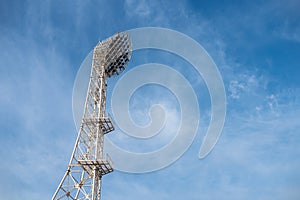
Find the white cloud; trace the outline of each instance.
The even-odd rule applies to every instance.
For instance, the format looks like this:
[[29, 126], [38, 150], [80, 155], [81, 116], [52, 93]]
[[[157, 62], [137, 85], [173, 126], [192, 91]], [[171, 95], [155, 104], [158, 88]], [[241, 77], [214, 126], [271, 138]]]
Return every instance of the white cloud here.
[[125, 6], [125, 10], [127, 15], [131, 17], [149, 17], [150, 13], [151, 13], [151, 9], [149, 4], [150, 2], [146, 0], [126, 0], [124, 4]]
[[[72, 87], [72, 74], [69, 62], [61, 55], [56, 52], [52, 46], [45, 47], [30, 36], [19, 35], [17, 32], [6, 36], [1, 35], [0, 39], [4, 53], [0, 55], [1, 72], [0, 77], [1, 92], [0, 103], [2, 124], [6, 126], [1, 128], [1, 149], [0, 153], [2, 158], [7, 161], [0, 164], [0, 169], [11, 176], [0, 180], [1, 193], [3, 198], [12, 199], [17, 199], [21, 196], [25, 199], [42, 199], [46, 196], [50, 197], [48, 188], [39, 188], [40, 184], [51, 186], [54, 176], [60, 176], [59, 180], [63, 174], [57, 174], [57, 171], [65, 170], [70, 155], [66, 155], [65, 152], [70, 152], [72, 148], [72, 144], [63, 142], [75, 137], [72, 120], [71, 109], [71, 99], [66, 97], [71, 95]], [[18, 194], [12, 194], [16, 187], [20, 188]], [[13, 188], [5, 185], [15, 185]]]
[[234, 81], [230, 81], [229, 87], [230, 97], [234, 99], [239, 99], [241, 94], [239, 93], [242, 93], [245, 88], [245, 84], [237, 81], [235, 79]]
[[277, 35], [282, 38], [285, 39], [298, 42], [299, 44], [300, 40], [300, 22], [299, 24], [287, 21], [285, 21], [281, 28], [277, 30], [274, 31], [274, 34]]

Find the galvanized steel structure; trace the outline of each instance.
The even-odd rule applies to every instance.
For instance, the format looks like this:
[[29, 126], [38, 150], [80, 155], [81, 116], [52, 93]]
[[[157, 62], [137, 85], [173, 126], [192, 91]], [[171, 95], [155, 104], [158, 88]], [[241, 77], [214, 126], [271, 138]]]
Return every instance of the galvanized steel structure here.
[[94, 47], [93, 54], [92, 66], [88, 89], [85, 104], [81, 125], [71, 158], [67, 170], [52, 199], [53, 200], [67, 199], [78, 200], [100, 200], [101, 192], [101, 182], [102, 176], [113, 171], [112, 164], [109, 157], [103, 155], [103, 145], [104, 135], [114, 130], [113, 124], [111, 120], [105, 112], [106, 102], [106, 96], [107, 78], [117, 75], [124, 70], [130, 59], [132, 50], [131, 38], [127, 32], [120, 32], [105, 40], [100, 42]]

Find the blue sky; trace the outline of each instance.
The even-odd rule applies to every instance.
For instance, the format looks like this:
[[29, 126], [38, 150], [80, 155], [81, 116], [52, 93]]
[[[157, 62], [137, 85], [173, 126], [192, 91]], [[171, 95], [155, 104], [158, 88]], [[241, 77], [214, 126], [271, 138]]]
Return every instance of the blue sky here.
[[[0, 2], [0, 127], [0, 151], [1, 161], [0, 199], [24, 199], [29, 200], [50, 199], [59, 183], [66, 169], [76, 137], [76, 129], [73, 121], [72, 106], [72, 90], [77, 71], [85, 57], [99, 40], [104, 39], [119, 31], [148, 26], [163, 27], [179, 31], [193, 38], [203, 46], [214, 60], [223, 78], [227, 97], [227, 116], [223, 132], [216, 146], [209, 156], [202, 160], [198, 160], [198, 153], [209, 116], [209, 95], [200, 77], [193, 77], [193, 69], [187, 69], [183, 60], [168, 59], [173, 56], [165, 53], [159, 56], [159, 52], [134, 52], [129, 68], [133, 68], [135, 64], [154, 62], [169, 64], [182, 73], [191, 83], [197, 94], [202, 112], [198, 133], [192, 145], [180, 159], [167, 168], [155, 172], [143, 174], [133, 174], [116, 171], [103, 178], [103, 199], [188, 199], [192, 200], [209, 199], [300, 199], [300, 150], [299, 146], [300, 86], [299, 78], [300, 72], [300, 3], [296, 0], [278, 1], [226, 1], [227, 3], [216, 1], [140, 1], [133, 0], [121, 1], [49, 1], [23, 1], [14, 0]], [[144, 116], [147, 122], [147, 108], [151, 103], [164, 102], [171, 107], [176, 107], [176, 101], [168, 92], [162, 95], [162, 88], [148, 87], [138, 92], [132, 100], [132, 107], [133, 118], [140, 119]], [[117, 80], [113, 79], [109, 83], [112, 87]], [[118, 136], [112, 134], [112, 139]]]

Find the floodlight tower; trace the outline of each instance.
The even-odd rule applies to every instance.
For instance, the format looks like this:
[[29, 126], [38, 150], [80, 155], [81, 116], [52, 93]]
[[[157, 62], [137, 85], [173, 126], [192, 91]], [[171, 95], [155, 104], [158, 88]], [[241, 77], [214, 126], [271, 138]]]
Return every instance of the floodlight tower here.
[[114, 127], [111, 120], [105, 112], [106, 100], [106, 96], [107, 78], [117, 75], [124, 70], [130, 59], [132, 50], [131, 38], [127, 32], [120, 32], [105, 40], [100, 42], [94, 47], [92, 65], [88, 89], [80, 128], [71, 158], [69, 163], [68, 168], [51, 200], [63, 200], [68, 199], [77, 200], [81, 199], [88, 200], [100, 200], [101, 184], [102, 176], [113, 171], [112, 164], [109, 157], [103, 155], [103, 145], [104, 135], [114, 130]]

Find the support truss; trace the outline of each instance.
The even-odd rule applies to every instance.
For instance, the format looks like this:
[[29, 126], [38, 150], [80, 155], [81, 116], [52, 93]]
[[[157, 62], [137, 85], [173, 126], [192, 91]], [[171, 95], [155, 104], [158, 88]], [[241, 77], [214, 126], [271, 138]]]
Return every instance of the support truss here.
[[111, 120], [106, 114], [105, 110], [106, 102], [106, 96], [107, 78], [117, 75], [124, 70], [129, 61], [132, 51], [131, 40], [129, 34], [125, 32], [120, 32], [105, 40], [100, 42], [94, 47], [91, 73], [90, 78], [81, 125], [71, 158], [67, 170], [52, 199], [53, 200], [64, 200], [68, 199], [77, 200], [100, 200], [102, 176], [113, 171], [112, 163], [108, 155], [104, 156], [103, 153], [103, 145], [104, 135], [114, 130], [113, 124]]

